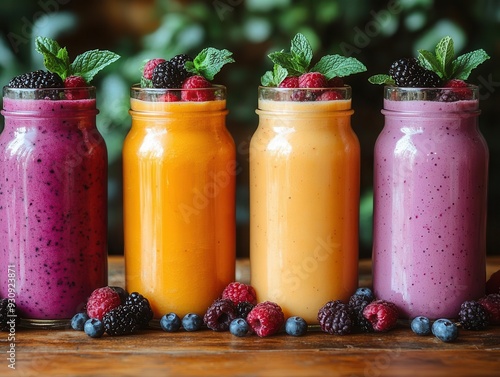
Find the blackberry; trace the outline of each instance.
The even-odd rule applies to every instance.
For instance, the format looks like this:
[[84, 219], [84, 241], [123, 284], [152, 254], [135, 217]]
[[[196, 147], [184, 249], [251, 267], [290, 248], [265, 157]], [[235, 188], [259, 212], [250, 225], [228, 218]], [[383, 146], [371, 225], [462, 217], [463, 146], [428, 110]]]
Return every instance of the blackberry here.
[[136, 292], [132, 292], [126, 299], [124, 305], [129, 306], [131, 311], [136, 315], [138, 323], [142, 328], [147, 327], [149, 322], [153, 317], [153, 312], [149, 303], [148, 299]]
[[179, 77], [183, 77], [179, 87], [182, 86], [182, 82], [188, 77], [192, 76], [194, 74], [192, 73], [187, 71], [185, 67], [185, 63], [189, 61], [193, 61], [193, 57], [192, 59], [189, 55], [183, 54], [179, 54], [170, 59], [170, 61], [174, 66], [177, 70], [179, 74]]
[[441, 80], [438, 75], [434, 72], [426, 69], [421, 66], [416, 58], [402, 58], [392, 63], [392, 64], [389, 70], [389, 74], [393, 79], [398, 87], [410, 87], [431, 88], [440, 86]]
[[185, 74], [180, 71], [177, 67], [176, 64], [170, 61], [166, 61], [159, 64], [154, 68], [152, 76], [152, 81], [153, 87], [158, 88], [181, 88], [182, 84], [185, 79]]
[[348, 306], [339, 300], [327, 302], [318, 312], [318, 319], [321, 330], [330, 334], [344, 335], [350, 333], [352, 329], [352, 321], [349, 313]]
[[254, 305], [251, 303], [247, 301], [242, 301], [244, 302], [239, 302], [236, 307], [236, 309], [237, 317], [240, 318], [246, 319], [250, 311], [253, 309]]
[[120, 305], [110, 311], [104, 315], [103, 320], [105, 330], [108, 334], [113, 336], [118, 335], [132, 334], [136, 332], [140, 327], [139, 322], [136, 315], [132, 310], [131, 306], [127, 305]]
[[230, 324], [237, 316], [236, 308], [231, 300], [227, 299], [216, 299], [213, 303], [207, 310], [204, 316], [203, 320], [207, 327], [215, 331], [228, 331]]
[[489, 316], [487, 312], [484, 308], [479, 302], [475, 301], [465, 301], [461, 306], [458, 316], [459, 321], [464, 329], [471, 330], [483, 330], [488, 326], [489, 322]]
[[0, 299], [0, 331], [9, 331], [10, 328], [15, 326], [19, 323], [19, 319], [18, 314], [15, 303], [9, 303], [8, 298], [3, 298], [5, 299]]
[[11, 79], [8, 86], [12, 88], [29, 88], [33, 89], [44, 88], [63, 88], [64, 84], [60, 76], [54, 73], [41, 70], [31, 72], [22, 74]]
[[349, 300], [348, 307], [349, 313], [351, 317], [353, 327], [359, 330], [364, 333], [368, 333], [374, 331], [372, 324], [364, 317], [363, 312], [364, 309], [372, 300], [373, 295], [368, 295], [364, 294], [355, 294], [351, 296]]

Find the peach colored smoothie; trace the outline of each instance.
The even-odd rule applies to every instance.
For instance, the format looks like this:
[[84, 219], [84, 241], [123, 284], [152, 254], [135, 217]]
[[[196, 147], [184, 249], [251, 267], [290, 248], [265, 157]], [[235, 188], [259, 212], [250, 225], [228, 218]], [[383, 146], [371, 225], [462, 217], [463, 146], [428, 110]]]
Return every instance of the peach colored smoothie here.
[[235, 149], [233, 140], [225, 127], [225, 99], [203, 102], [153, 102], [131, 98], [132, 127], [125, 141], [123, 152], [124, 174], [124, 226], [125, 240], [126, 286], [129, 292], [138, 291], [149, 299], [157, 319], [170, 311], [182, 316], [190, 312], [202, 315], [223, 290], [235, 277]]
[[358, 245], [358, 223], [360, 156], [359, 142], [350, 125], [350, 117], [352, 113], [350, 95], [348, 100], [301, 102], [262, 99], [261, 95], [259, 102], [259, 126], [252, 139], [250, 149], [250, 235], [251, 283], [256, 290], [259, 301], [269, 300], [280, 304], [286, 316], [299, 315], [310, 324], [317, 323], [317, 311], [329, 300], [347, 300], [357, 287]]

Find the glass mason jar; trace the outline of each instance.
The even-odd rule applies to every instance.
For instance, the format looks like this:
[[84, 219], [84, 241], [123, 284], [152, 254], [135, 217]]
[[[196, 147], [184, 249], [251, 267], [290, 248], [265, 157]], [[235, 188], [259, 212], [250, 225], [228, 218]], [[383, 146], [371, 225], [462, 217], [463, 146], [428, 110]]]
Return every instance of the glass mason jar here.
[[351, 127], [351, 87], [335, 88], [341, 100], [311, 101], [326, 89], [289, 89], [260, 87], [258, 105], [259, 125], [251, 140], [250, 149], [250, 245], [251, 283], [256, 290], [259, 301], [269, 300], [280, 304], [286, 316], [299, 315], [310, 324], [317, 323], [317, 311], [330, 300], [348, 300], [355, 290], [358, 282], [358, 230], [360, 163], [360, 149], [358, 140]]
[[[400, 309], [402, 317], [412, 318], [421, 315], [431, 318], [456, 318], [462, 302], [479, 298], [485, 293], [485, 252], [488, 152], [486, 143], [478, 128], [479, 103], [477, 86], [470, 86], [466, 90], [470, 100], [460, 100], [448, 89], [425, 89], [385, 87], [384, 106], [385, 125], [375, 144], [374, 189], [373, 284], [376, 297], [394, 302]], [[452, 102], [441, 102], [444, 98]]]
[[14, 299], [25, 326], [46, 328], [68, 326], [73, 315], [84, 308], [87, 298], [94, 289], [107, 285], [107, 153], [105, 143], [96, 127], [95, 87], [66, 89], [20, 89], [3, 87], [3, 115], [5, 119], [5, 126], [0, 138], [0, 275], [0, 296]]
[[202, 90], [211, 101], [179, 101], [181, 94], [195, 98], [194, 90], [166, 89], [149, 89], [132, 86], [131, 91], [131, 108], [132, 126], [125, 140], [123, 151], [125, 261], [126, 286], [129, 292], [137, 291], [149, 299], [156, 319], [169, 312], [174, 312], [181, 317], [190, 312], [202, 315], [228, 284], [235, 280], [235, 193], [236, 161], [234, 141], [225, 126], [226, 108], [226, 89], [221, 86]]

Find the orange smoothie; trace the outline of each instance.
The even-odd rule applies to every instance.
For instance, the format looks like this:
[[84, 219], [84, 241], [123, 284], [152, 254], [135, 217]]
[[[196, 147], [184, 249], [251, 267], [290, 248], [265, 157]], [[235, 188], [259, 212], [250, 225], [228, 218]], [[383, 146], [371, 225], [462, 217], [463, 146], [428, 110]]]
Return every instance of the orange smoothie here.
[[235, 279], [235, 148], [233, 140], [225, 126], [226, 105], [225, 99], [202, 102], [155, 102], [136, 99], [133, 94], [131, 101], [132, 128], [126, 138], [123, 150], [125, 270], [127, 290], [139, 292], [149, 299], [156, 318], [173, 311], [181, 317], [189, 312], [202, 315], [215, 299], [220, 296], [225, 286]]
[[350, 125], [351, 99], [343, 100], [302, 102], [259, 99], [259, 126], [252, 139], [250, 149], [250, 239], [251, 283], [256, 290], [259, 301], [269, 300], [278, 303], [282, 308], [286, 316], [300, 315], [310, 324], [317, 323], [317, 312], [327, 301], [340, 299], [346, 302], [356, 289], [358, 278], [358, 231], [360, 152], [359, 142]]

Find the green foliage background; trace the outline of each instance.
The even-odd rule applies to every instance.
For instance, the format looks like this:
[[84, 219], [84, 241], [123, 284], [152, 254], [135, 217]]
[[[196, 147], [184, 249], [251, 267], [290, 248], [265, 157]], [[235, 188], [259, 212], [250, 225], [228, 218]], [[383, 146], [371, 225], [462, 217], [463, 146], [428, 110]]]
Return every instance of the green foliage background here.
[[15, 75], [43, 67], [40, 57], [34, 50], [34, 37], [42, 35], [57, 39], [61, 45], [67, 47], [72, 57], [86, 50], [96, 48], [113, 50], [122, 56], [120, 60], [100, 73], [93, 82], [98, 88], [99, 128], [106, 140], [109, 153], [109, 233], [110, 253], [122, 253], [121, 152], [123, 140], [130, 126], [129, 110], [129, 86], [140, 80], [140, 67], [145, 59], [157, 57], [169, 58], [178, 53], [195, 54], [205, 47], [226, 48], [233, 52], [237, 63], [225, 67], [215, 80], [228, 87], [228, 126], [238, 147], [238, 160], [244, 170], [239, 174], [237, 196], [238, 256], [248, 256], [248, 142], [258, 123], [255, 112], [260, 76], [272, 66], [266, 55], [270, 52], [289, 47], [289, 40], [298, 32], [305, 34], [312, 44], [315, 58], [336, 53], [356, 57], [368, 67], [368, 72], [354, 76], [347, 81], [353, 88], [353, 106], [355, 110], [352, 125], [360, 140], [362, 151], [362, 185], [360, 235], [361, 257], [370, 256], [372, 217], [372, 179], [373, 147], [377, 136], [384, 124], [380, 111], [382, 104], [382, 88], [368, 84], [367, 79], [371, 74], [387, 72], [390, 63], [398, 58], [415, 55], [417, 49], [431, 49], [443, 35], [453, 36], [457, 55], [481, 47], [493, 57], [473, 72], [469, 81], [481, 86], [481, 106], [480, 127], [488, 142], [490, 150], [490, 174], [488, 228], [488, 254], [500, 254], [500, 239], [496, 233], [500, 227], [500, 180], [498, 176], [500, 157], [500, 0], [467, 1], [399, 0], [386, 1], [340, 0], [215, 0], [211, 1], [95, 0], [18, 0], [0, 2], [0, 82], [3, 86]]

